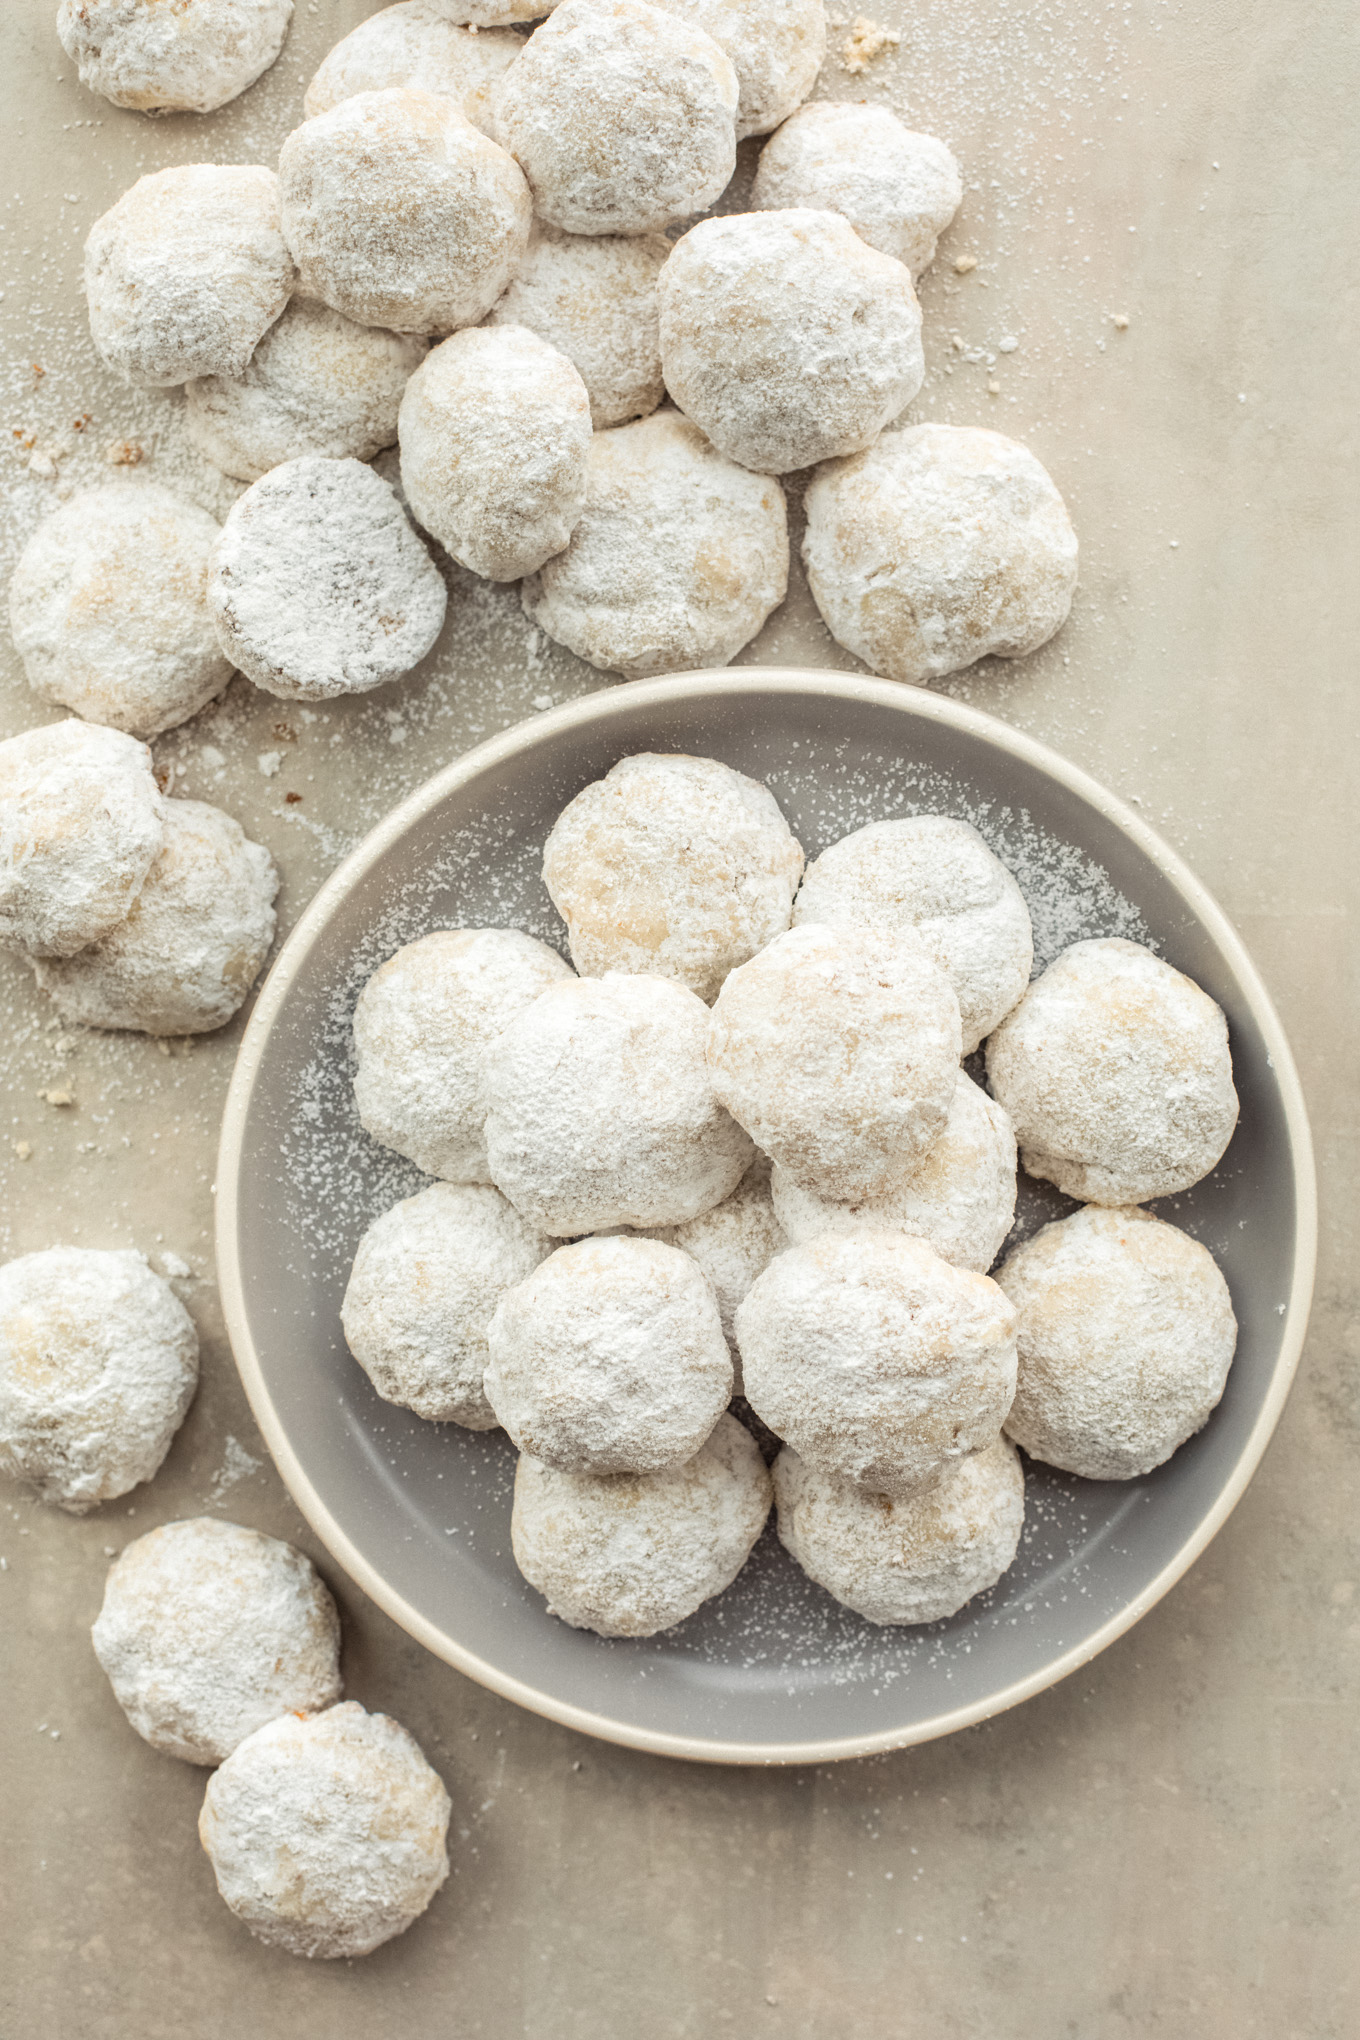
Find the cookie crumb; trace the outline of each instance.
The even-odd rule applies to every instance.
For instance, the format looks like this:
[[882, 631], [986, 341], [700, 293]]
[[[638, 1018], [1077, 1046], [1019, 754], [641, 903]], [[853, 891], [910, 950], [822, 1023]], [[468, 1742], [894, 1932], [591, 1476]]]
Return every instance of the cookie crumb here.
[[965, 275], [970, 273], [978, 267], [978, 258], [971, 254], [962, 254], [955, 258], [954, 267], [956, 274]]
[[899, 45], [901, 38], [898, 33], [861, 15], [854, 19], [839, 58], [841, 68], [852, 74], [862, 73], [873, 62]]
[[1130, 322], [1126, 314], [1121, 313], [1112, 315], [1112, 323], [1116, 330], [1123, 331], [1128, 329]]
[[134, 466], [140, 464], [144, 457], [144, 449], [140, 444], [124, 440], [116, 440], [108, 443], [104, 449], [104, 458], [109, 464], [117, 466]]
[[32, 1157], [33, 1150], [31, 1144], [25, 1140], [19, 1140], [13, 1143], [13, 1152], [18, 1160], [25, 1161]]
[[73, 1094], [68, 1090], [52, 1088], [39, 1091], [39, 1098], [51, 1106], [61, 1108], [65, 1108], [73, 1106], [75, 1102]]

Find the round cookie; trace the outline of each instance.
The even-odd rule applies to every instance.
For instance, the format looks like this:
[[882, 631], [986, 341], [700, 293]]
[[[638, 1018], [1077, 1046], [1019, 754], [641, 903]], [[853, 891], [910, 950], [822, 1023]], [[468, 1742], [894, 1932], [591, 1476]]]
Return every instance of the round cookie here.
[[703, 1054], [707, 1011], [693, 992], [662, 978], [609, 973], [601, 979], [558, 983], [510, 1022], [487, 1052], [485, 1141], [491, 1177], [530, 1222], [548, 1235], [566, 1237], [622, 1225], [645, 1227], [681, 1223], [720, 1203], [736, 1186], [752, 1159], [752, 1143], [716, 1099]]
[[786, 929], [804, 857], [769, 789], [715, 759], [645, 752], [624, 758], [575, 797], [559, 816], [544, 846], [543, 882], [567, 926], [573, 961], [582, 977], [615, 970], [674, 978], [711, 1003], [728, 974]]
[[1031, 653], [1055, 634], [1069, 613], [1077, 576], [1078, 544], [1061, 497], [1045, 469], [1025, 447], [995, 432], [931, 423], [886, 435], [867, 450], [821, 471], [808, 488], [803, 557], [815, 602], [832, 636], [879, 675], [913, 683], [940, 679], [990, 655], [1013, 659]]
[[58, 1247], [20, 1257], [0, 1267], [0, 1470], [32, 1484], [41, 1498], [77, 1514], [122, 1495], [157, 1473], [192, 1399], [198, 1376], [198, 1339], [192, 1320], [168, 1286], [137, 1252]]
[[877, 929], [811, 925], [786, 932], [727, 978], [712, 1011], [706, 1051], [716, 1097], [794, 1182], [840, 1201], [881, 1194], [944, 1133], [954, 1095], [961, 1046], [957, 999], [942, 972], [914, 936]]
[[163, 840], [162, 802], [146, 746], [117, 731], [69, 720], [27, 731], [0, 743], [0, 943], [30, 956], [67, 956], [108, 934], [128, 913]]
[[332, 1959], [362, 1956], [406, 1930], [428, 1905], [448, 1876], [446, 1837], [451, 1808], [445, 1787], [407, 1731], [389, 1717], [346, 1701], [312, 1716], [285, 1714], [248, 1736], [209, 1780], [198, 1830], [225, 1903], [258, 1939], [297, 1955]]
[[84, 248], [84, 282], [92, 338], [103, 363], [126, 384], [167, 388], [207, 375], [240, 376], [262, 336], [285, 309], [297, 276], [281, 229], [279, 179], [260, 165], [179, 165], [143, 176], [93, 225]]
[[1058, 957], [987, 1043], [989, 1087], [1011, 1115], [1024, 1169], [1083, 1202], [1112, 1206], [1133, 1205], [1186, 1190], [1216, 1168], [1231, 1138], [1239, 1113], [1223, 1011], [1198, 986], [1138, 943], [1111, 938], [1077, 942]]
[[651, 1239], [615, 1236], [587, 1239], [560, 1248], [499, 1302], [486, 1334], [491, 1358], [485, 1372], [484, 1392], [497, 1417], [519, 1449], [557, 1471], [600, 1475], [653, 1472], [688, 1461], [708, 1437], [732, 1395], [733, 1370], [714, 1293], [691, 1256]]
[[150, 113], [209, 112], [236, 98], [272, 65], [280, 53], [293, 12], [293, 0], [186, 0], [170, 7], [153, 0], [59, 0], [56, 27], [63, 49], [77, 66], [80, 83], [118, 106]]
[[805, 1572], [842, 1604], [876, 1624], [923, 1624], [945, 1619], [999, 1580], [1015, 1559], [1024, 1518], [1024, 1478], [1018, 1455], [1003, 1437], [962, 1462], [932, 1490], [903, 1501], [867, 1495], [809, 1467], [789, 1446], [783, 1449], [773, 1468], [780, 1540]]
[[963, 198], [959, 166], [945, 144], [932, 136], [910, 130], [885, 105], [818, 101], [796, 111], [762, 149], [751, 196], [752, 210], [827, 209], [842, 215], [867, 244], [905, 264], [915, 279], [934, 259], [938, 237], [950, 224]]
[[960, 1006], [964, 1055], [969, 1055], [1019, 1001], [1028, 986], [1033, 960], [1031, 917], [1018, 884], [969, 823], [953, 817], [926, 815], [871, 824], [836, 842], [809, 865], [794, 908], [793, 923], [872, 924], [892, 929], [913, 929], [952, 983]]
[[632, 678], [727, 664], [754, 637], [788, 590], [787, 512], [781, 486], [725, 460], [690, 421], [669, 410], [593, 437], [588, 458], [586, 506], [568, 547], [522, 584], [525, 613], [553, 639], [596, 667]]
[[420, 334], [439, 334], [475, 323], [494, 303], [515, 273], [527, 240], [532, 207], [528, 187], [514, 160], [469, 121], [451, 101], [412, 87], [362, 93], [307, 121], [285, 140], [279, 158], [283, 232], [298, 264], [300, 290], [361, 324]]
[[680, 1225], [653, 1229], [647, 1235], [683, 1251], [699, 1265], [717, 1300], [722, 1327], [734, 1364], [733, 1392], [743, 1393], [740, 1357], [734, 1330], [735, 1312], [759, 1275], [791, 1243], [775, 1212], [771, 1191], [771, 1167], [768, 1158], [758, 1153], [737, 1187], [721, 1204]]
[[215, 806], [175, 798], [163, 804], [164, 841], [126, 918], [107, 936], [72, 957], [34, 961], [37, 982], [51, 996], [62, 1019], [72, 1023], [162, 1035], [193, 1034], [215, 1030], [232, 1018], [248, 994], [273, 940], [278, 875], [266, 849], [246, 839], [238, 823]]
[[133, 1541], [110, 1568], [102, 1608], [91, 1632], [96, 1656], [129, 1723], [152, 1747], [191, 1763], [216, 1766], [261, 1725], [285, 1713], [318, 1711], [338, 1699], [342, 1689], [339, 1666], [340, 1626], [333, 1598], [308, 1558], [288, 1544], [233, 1523], [201, 1517], [168, 1523]]
[[573, 362], [587, 389], [593, 426], [599, 430], [653, 413], [664, 395], [659, 339], [657, 279], [671, 247], [662, 234], [587, 236], [563, 233], [536, 220], [520, 271], [487, 317], [488, 325], [512, 324], [530, 329]]
[[551, 1248], [493, 1187], [439, 1182], [392, 1207], [368, 1228], [359, 1244], [340, 1314], [348, 1347], [381, 1397], [434, 1422], [454, 1422], [476, 1431], [494, 1428], [499, 1421], [482, 1390], [488, 1360], [487, 1326], [506, 1292], [527, 1279]]
[[507, 325], [460, 331], [435, 348], [408, 383], [400, 409], [401, 481], [413, 514], [456, 560], [484, 577], [503, 582], [521, 578], [566, 546], [584, 507], [591, 431], [589, 399], [580, 375], [567, 358], [527, 328]]
[[240, 378], [202, 377], [185, 385], [186, 437], [205, 458], [236, 479], [252, 482], [283, 462], [305, 455], [368, 460], [396, 441], [398, 410], [406, 383], [427, 352], [424, 339], [361, 326], [316, 301], [296, 296], [259, 344]]
[[494, 87], [523, 48], [523, 39], [506, 28], [481, 26], [484, 13], [501, 20], [522, 18], [512, 6], [479, 8], [474, 0], [400, 0], [364, 21], [333, 47], [311, 80], [304, 99], [304, 115], [310, 120], [359, 93], [414, 86], [452, 101], [470, 122], [495, 142], [497, 138], [492, 107]]
[[735, 1418], [724, 1414], [700, 1450], [684, 1465], [645, 1475], [625, 1474], [604, 1477], [556, 1472], [526, 1455], [520, 1458], [516, 1476], [511, 1535], [515, 1559], [525, 1579], [547, 1599], [549, 1612], [571, 1626], [606, 1636], [645, 1637], [676, 1625], [733, 1582], [764, 1527], [771, 1501], [771, 1480], [755, 1441]]
[[1237, 1325], [1227, 1284], [1208, 1250], [1178, 1228], [1137, 1209], [1087, 1207], [1044, 1227], [1008, 1257], [995, 1278], [1017, 1310], [1019, 1367], [1016, 1397], [1006, 1421], [1007, 1434], [1035, 1458], [1091, 1480], [1139, 1478], [1163, 1463], [1205, 1424], [1222, 1395], [1236, 1346]]
[[207, 513], [157, 484], [127, 481], [81, 491], [47, 517], [29, 540], [11, 577], [9, 601], [12, 636], [33, 689], [47, 700], [70, 708], [87, 719], [147, 740], [193, 716], [226, 687], [233, 669], [217, 643], [207, 597], [211, 554], [221, 529]]
[[484, 1137], [484, 1064], [491, 1045], [504, 1028], [553, 984], [573, 976], [568, 965], [548, 946], [514, 929], [445, 930], [438, 930], [398, 950], [368, 980], [356, 1004], [353, 1024], [357, 1063], [354, 1085], [356, 1108], [365, 1132], [430, 1174], [457, 1182], [490, 1182]]
[[1014, 1396], [1016, 1377], [1015, 1312], [994, 1281], [946, 1263], [924, 1240], [896, 1232], [823, 1235], [778, 1256], [754, 1285], [735, 1315], [747, 1398], [760, 1418], [812, 1467], [867, 1493], [903, 1500], [932, 1487], [962, 1460], [995, 1442]]
[[739, 95], [736, 117], [737, 141], [771, 132], [800, 106], [813, 88], [825, 55], [827, 22], [823, 0], [662, 0], [663, 8], [710, 34], [729, 57], [737, 78]]
[[528, 176], [536, 212], [553, 226], [580, 235], [638, 234], [659, 229], [709, 207], [724, 190], [735, 169], [737, 77], [721, 47], [700, 28], [639, 0], [564, 0], [533, 35], [497, 90], [495, 109], [502, 139]]
[[360, 460], [304, 456], [271, 469], [233, 504], [215, 549], [208, 595], [222, 651], [257, 685], [284, 699], [313, 701], [369, 691], [410, 671], [433, 646], [442, 627], [447, 597], [442, 578], [390, 485]]
[[1010, 1231], [1016, 1202], [1016, 1142], [1009, 1118], [1001, 1107], [959, 1070], [945, 1130], [923, 1158], [912, 1164], [880, 1194], [848, 1202], [831, 1201], [800, 1185], [781, 1170], [772, 1179], [773, 1210], [789, 1239], [800, 1246], [826, 1233], [857, 1234], [887, 1230], [900, 1231], [924, 1240], [952, 1265], [986, 1274]]
[[716, 217], [701, 221], [677, 242], [659, 281], [661, 351], [666, 386], [678, 406], [728, 458], [760, 473], [778, 474], [868, 447], [919, 391], [924, 374], [920, 310], [907, 268], [867, 245], [838, 214], [808, 209]]

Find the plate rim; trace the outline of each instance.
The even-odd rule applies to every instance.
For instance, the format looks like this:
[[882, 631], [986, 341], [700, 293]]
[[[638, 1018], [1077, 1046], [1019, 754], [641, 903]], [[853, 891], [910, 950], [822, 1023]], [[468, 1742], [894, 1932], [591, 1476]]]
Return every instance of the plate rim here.
[[[616, 1745], [692, 1761], [770, 1767], [838, 1761], [926, 1743], [1002, 1713], [1073, 1674], [1126, 1633], [1182, 1578], [1226, 1522], [1253, 1477], [1284, 1408], [1306, 1336], [1316, 1266], [1317, 1202], [1312, 1140], [1300, 1079], [1285, 1032], [1250, 954], [1222, 908], [1180, 855], [1120, 799], [1082, 769], [1008, 722], [948, 696], [863, 674], [829, 669], [755, 666], [709, 670], [605, 686], [503, 730], [461, 754], [390, 810], [328, 876], [303, 911], [268, 973], [243, 1032], [224, 1106], [214, 1187], [218, 1281], [229, 1343], [253, 1414], [290, 1496], [332, 1557], [380, 1609], [436, 1656], [484, 1687], [543, 1717]], [[568, 729], [610, 720], [624, 705], [663, 708], [681, 699], [788, 692], [867, 702], [968, 733], [1039, 770], [1096, 809], [1152, 861], [1185, 901], [1233, 968], [1265, 1043], [1283, 1106], [1295, 1191], [1293, 1274], [1269, 1390], [1226, 1484], [1201, 1524], [1139, 1594], [1089, 1636], [1036, 1671], [973, 1703], [942, 1711], [921, 1722], [868, 1735], [755, 1744], [648, 1730], [560, 1699], [502, 1671], [443, 1631], [390, 1586], [337, 1522], [304, 1471], [274, 1405], [248, 1324], [238, 1242], [239, 1165], [249, 1109], [273, 1029], [289, 992], [337, 907], [412, 824], [464, 784]]]

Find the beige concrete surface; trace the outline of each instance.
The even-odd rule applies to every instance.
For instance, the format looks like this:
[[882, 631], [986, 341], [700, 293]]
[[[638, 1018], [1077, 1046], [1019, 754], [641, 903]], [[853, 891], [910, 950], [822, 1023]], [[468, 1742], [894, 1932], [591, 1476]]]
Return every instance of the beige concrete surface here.
[[[1036, 659], [963, 676], [955, 691], [1043, 738], [1140, 804], [1216, 892], [1251, 944], [1294, 1040], [1314, 1116], [1323, 1190], [1322, 1268], [1313, 1331], [1297, 1390], [1254, 1486], [1210, 1552], [1156, 1611], [1084, 1673], [1013, 1713], [938, 1745], [832, 1769], [770, 1774], [694, 1769], [590, 1743], [492, 1699], [393, 1629], [319, 1554], [262, 1453], [221, 1332], [209, 1249], [214, 1131], [239, 1029], [186, 1046], [56, 1029], [18, 964], [0, 957], [0, 1256], [66, 1240], [176, 1254], [205, 1345], [202, 1391], [158, 1481], [81, 1521], [0, 1488], [0, 2032], [6, 2040], [444, 2040], [710, 2040], [729, 2031], [794, 2040], [1182, 2040], [1339, 2040], [1356, 2032], [1360, 1605], [1356, 1276], [1357, 532], [1356, 108], [1360, 19], [1351, 0], [1283, 10], [1265, 0], [919, 0], [897, 13], [902, 42], [859, 79], [829, 61], [822, 91], [882, 98], [956, 147], [969, 191], [923, 292], [931, 373], [914, 415], [999, 425], [1034, 446], [1064, 489], [1083, 543], [1082, 585], [1070, 627]], [[454, 1878], [417, 1928], [363, 1963], [309, 1966], [255, 1945], [219, 1902], [194, 1830], [204, 1775], [147, 1749], [125, 1725], [88, 1646], [109, 1552], [160, 1521], [208, 1509], [297, 1540], [319, 1557], [342, 1603], [349, 1693], [397, 1715], [420, 1739], [454, 1795]], [[223, 509], [230, 498], [183, 449], [174, 397], [122, 393], [95, 369], [75, 282], [88, 225], [141, 170], [196, 159], [271, 161], [319, 56], [372, 0], [303, 0], [276, 70], [220, 115], [149, 122], [84, 93], [53, 36], [54, 0], [8, 0], [0, 14], [2, 329], [0, 572], [57, 496], [104, 474], [109, 445], [140, 444], [143, 469]], [[156, 747], [177, 791], [227, 806], [282, 864], [285, 927], [341, 852], [400, 795], [476, 738], [600, 681], [527, 630], [514, 598], [457, 577], [443, 644], [411, 681], [307, 719], [237, 681], [223, 704]], [[843, 665], [797, 581], [789, 603], [745, 657]], [[5, 645], [0, 729], [49, 721]]]

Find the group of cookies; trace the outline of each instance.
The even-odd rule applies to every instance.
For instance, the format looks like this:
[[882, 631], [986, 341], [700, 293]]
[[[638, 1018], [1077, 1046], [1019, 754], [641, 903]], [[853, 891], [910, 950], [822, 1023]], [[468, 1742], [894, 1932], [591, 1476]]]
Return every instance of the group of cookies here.
[[[564, 1621], [610, 1636], [645, 1636], [679, 1623], [736, 1578], [776, 1501], [780, 1538], [812, 1579], [871, 1622], [921, 1624], [952, 1614], [1011, 1565], [1023, 1525], [1023, 1475], [1017, 1450], [1089, 1479], [1134, 1479], [1162, 1463], [1204, 1423], [1222, 1395], [1237, 1336], [1227, 1285], [1206, 1248], [1141, 1205], [1185, 1190], [1218, 1165], [1238, 1117], [1226, 1025], [1214, 1000], [1147, 948], [1118, 938], [1075, 943], [1032, 983], [1032, 927], [1020, 887], [967, 821], [930, 814], [875, 823], [833, 844], [809, 865], [769, 789], [714, 759], [648, 754], [627, 757], [572, 799], [548, 835], [542, 871], [576, 964], [513, 929], [438, 929], [396, 951], [363, 986], [354, 1015], [356, 1109], [367, 1132], [438, 1180], [377, 1218], [359, 1244], [341, 1313], [347, 1344], [380, 1395], [432, 1421], [506, 1430], [519, 1451], [511, 1539], [520, 1570]], [[1017, 1141], [1023, 1168], [1082, 1203], [994, 1264], [1015, 1218]], [[984, 1042], [990, 1096], [960, 1066]], [[781, 1447], [768, 1472], [757, 1434]]]

